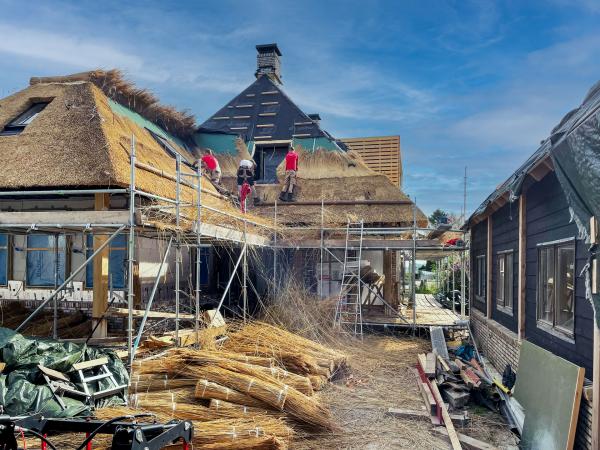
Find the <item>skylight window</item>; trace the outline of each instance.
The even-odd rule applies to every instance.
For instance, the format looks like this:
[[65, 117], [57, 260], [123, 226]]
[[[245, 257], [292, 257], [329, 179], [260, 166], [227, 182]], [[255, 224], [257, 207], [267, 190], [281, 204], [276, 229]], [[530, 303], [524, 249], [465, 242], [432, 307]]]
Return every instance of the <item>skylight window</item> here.
[[4, 127], [4, 129], [0, 132], [0, 136], [4, 136], [17, 135], [21, 133], [50, 102], [37, 102], [32, 105], [24, 112], [14, 119]]
[[146, 128], [146, 129], [160, 146], [164, 149], [166, 153], [174, 159], [176, 159], [178, 153], [181, 157], [181, 163], [191, 168], [193, 167], [185, 158], [185, 157], [178, 152], [173, 145], [169, 140], [157, 134]]

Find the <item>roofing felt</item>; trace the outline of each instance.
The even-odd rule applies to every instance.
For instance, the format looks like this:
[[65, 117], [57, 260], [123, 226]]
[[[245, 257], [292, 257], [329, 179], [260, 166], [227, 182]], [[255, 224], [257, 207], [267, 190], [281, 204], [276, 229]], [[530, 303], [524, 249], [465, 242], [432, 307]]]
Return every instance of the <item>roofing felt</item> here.
[[325, 137], [330, 138], [329, 134], [325, 132], [284, 93], [282, 89], [267, 76], [260, 76], [259, 78], [201, 125], [200, 129], [230, 133], [237, 133], [245, 142], [254, 141], [258, 143], [262, 140], [290, 140], [294, 137], [311, 138]]

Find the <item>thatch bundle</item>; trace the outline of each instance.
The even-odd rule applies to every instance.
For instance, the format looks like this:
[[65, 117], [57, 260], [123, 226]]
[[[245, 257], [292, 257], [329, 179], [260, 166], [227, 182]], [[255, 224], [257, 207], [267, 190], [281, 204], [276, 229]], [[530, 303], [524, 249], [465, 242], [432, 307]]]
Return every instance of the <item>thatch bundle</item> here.
[[269, 409], [269, 406], [263, 402], [248, 395], [240, 392], [236, 390], [205, 379], [198, 379], [194, 396], [197, 399], [211, 400], [215, 399], [229, 402], [250, 407], [254, 407], [264, 409]]
[[308, 375], [317, 375], [329, 377], [339, 368], [345, 365], [346, 357], [341, 353], [310, 340], [269, 324], [258, 322], [254, 322], [246, 325], [230, 335], [230, 337], [224, 344], [224, 349], [245, 353], [276, 358], [285, 368], [291, 371]]

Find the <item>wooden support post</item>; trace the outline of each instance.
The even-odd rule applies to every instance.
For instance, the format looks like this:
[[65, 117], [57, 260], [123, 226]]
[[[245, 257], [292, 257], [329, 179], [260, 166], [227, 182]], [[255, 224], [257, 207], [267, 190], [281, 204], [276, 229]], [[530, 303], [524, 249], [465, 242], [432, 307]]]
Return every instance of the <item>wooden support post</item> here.
[[519, 259], [518, 270], [518, 337], [519, 341], [525, 339], [525, 316], [526, 312], [525, 308], [526, 296], [526, 255], [527, 251], [526, 246], [526, 199], [525, 194], [522, 193], [519, 198], [519, 211], [518, 234], [518, 257]]
[[493, 271], [492, 238], [492, 217], [490, 214], [487, 219], [487, 247], [486, 282], [486, 314], [487, 318], [491, 318], [492, 314], [492, 279]]
[[[101, 319], [105, 312], [108, 306], [109, 246], [107, 246], [93, 259], [93, 292], [92, 315], [92, 327], [95, 327], [99, 320], [100, 322], [93, 334], [93, 338], [102, 338], [107, 336], [107, 324], [106, 319]], [[108, 210], [110, 206], [110, 198], [109, 194], [96, 193], [95, 196], [95, 211], [102, 211]], [[107, 241], [108, 236], [104, 235], [95, 235], [93, 240], [94, 250], [98, 249], [101, 245]]]

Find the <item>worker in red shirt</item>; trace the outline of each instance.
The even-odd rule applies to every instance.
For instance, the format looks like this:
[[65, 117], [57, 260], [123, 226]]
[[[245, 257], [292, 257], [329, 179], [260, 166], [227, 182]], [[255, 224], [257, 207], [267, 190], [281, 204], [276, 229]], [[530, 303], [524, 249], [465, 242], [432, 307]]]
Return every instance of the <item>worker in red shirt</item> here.
[[283, 188], [280, 194], [279, 199], [283, 201], [293, 201], [293, 192], [296, 185], [296, 180], [298, 168], [298, 164], [299, 156], [291, 144], [285, 159], [285, 177], [284, 181]]
[[216, 185], [220, 185], [222, 175], [219, 163], [215, 156], [213, 154], [212, 150], [208, 149], [206, 154], [203, 155], [201, 159], [201, 165], [205, 173], [209, 178], [212, 183]]

